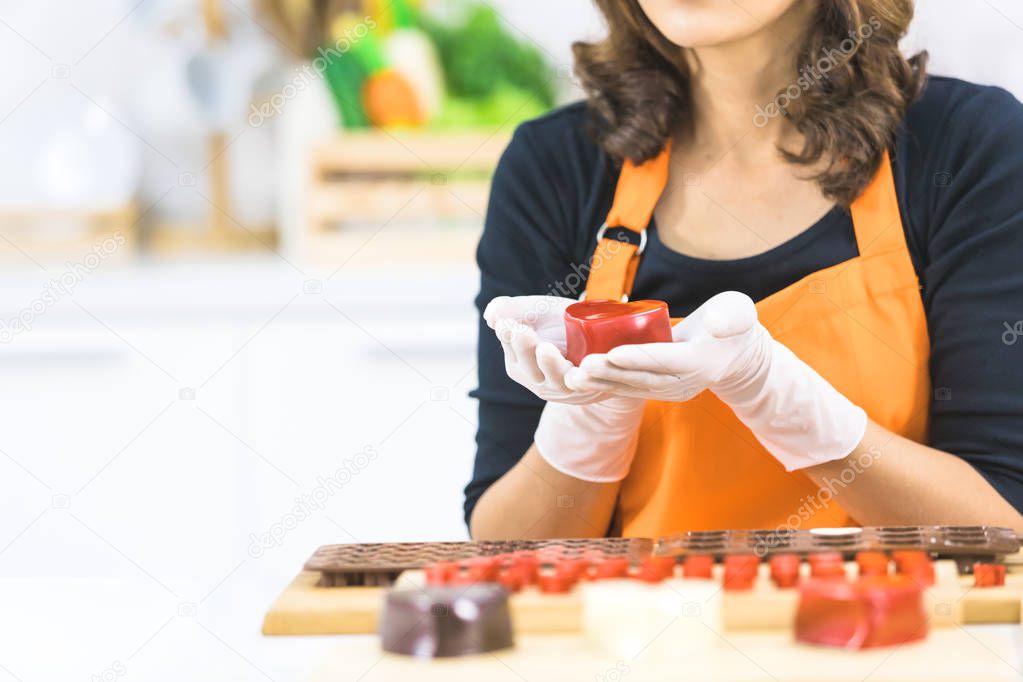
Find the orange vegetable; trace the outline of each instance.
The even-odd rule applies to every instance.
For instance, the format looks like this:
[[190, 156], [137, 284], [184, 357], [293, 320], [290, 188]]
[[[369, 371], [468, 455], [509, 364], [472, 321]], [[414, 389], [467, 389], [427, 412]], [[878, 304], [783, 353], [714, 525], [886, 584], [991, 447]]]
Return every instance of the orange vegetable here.
[[364, 108], [370, 121], [374, 126], [385, 127], [412, 127], [422, 125], [426, 119], [424, 108], [415, 90], [405, 77], [393, 69], [386, 68], [371, 75], [364, 83], [362, 92]]

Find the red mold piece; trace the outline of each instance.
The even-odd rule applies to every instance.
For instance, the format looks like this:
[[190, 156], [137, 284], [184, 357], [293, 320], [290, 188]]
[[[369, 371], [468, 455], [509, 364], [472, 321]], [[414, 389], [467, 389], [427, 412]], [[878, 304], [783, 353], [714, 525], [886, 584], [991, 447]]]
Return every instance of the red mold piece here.
[[686, 559], [683, 565], [683, 577], [690, 579], [712, 579], [714, 560], [713, 556], [707, 555], [690, 555]]
[[812, 577], [826, 579], [844, 579], [846, 575], [842, 554], [836, 552], [821, 552], [823, 553], [812, 554], [808, 556], [808, 561], [810, 565], [810, 572]]
[[447, 585], [468, 585], [474, 583], [469, 578], [468, 562], [465, 560], [461, 560], [454, 563], [447, 576]]
[[534, 556], [538, 566], [552, 566], [563, 560], [566, 556], [564, 553], [555, 551], [541, 550]]
[[796, 586], [799, 581], [800, 558], [794, 554], [779, 554], [771, 557], [769, 561], [770, 573], [771, 578], [775, 585], [780, 588], [791, 588]]
[[752, 589], [754, 581], [757, 576], [760, 559], [755, 555], [729, 555], [725, 557], [724, 568], [723, 586], [726, 591], [739, 591]]
[[670, 317], [667, 304], [661, 301], [645, 300], [630, 302], [619, 302], [607, 300], [580, 301], [567, 307], [564, 314], [567, 346], [566, 358], [576, 366], [586, 355], [607, 352], [618, 345], [639, 344], [672, 341]]
[[427, 585], [435, 585], [440, 586], [448, 584], [453, 576], [457, 575], [458, 567], [454, 562], [434, 562], [424, 567], [425, 581]]
[[859, 577], [878, 576], [884, 576], [888, 574], [889, 570], [889, 559], [883, 552], [863, 551], [856, 554], [856, 561], [859, 571]]
[[666, 556], [649, 556], [642, 559], [637, 576], [641, 581], [656, 583], [673, 576], [676, 561], [674, 557]]
[[906, 567], [919, 564], [928, 564], [932, 561], [926, 552], [915, 550], [897, 550], [892, 552], [892, 558], [896, 566], [897, 572], [901, 572]]
[[854, 582], [825, 579], [809, 579], [801, 585], [795, 628], [796, 640], [806, 643], [853, 649], [895, 645], [923, 639], [927, 632], [927, 618], [923, 605], [921, 586], [905, 576], [870, 576]]
[[527, 585], [532, 584], [535, 580], [536, 567], [534, 561], [528, 557], [517, 557], [513, 554], [503, 556], [497, 577], [497, 581], [504, 586], [511, 592], [516, 592]]
[[575, 581], [568, 575], [554, 572], [552, 573], [540, 573], [537, 577], [537, 582], [540, 592], [547, 594], [556, 594], [569, 592], [572, 588]]
[[524, 585], [534, 584], [536, 581], [539, 563], [535, 554], [528, 551], [514, 553], [510, 559], [511, 565], [515, 567], [521, 578]]
[[1006, 569], [1005, 565], [999, 564], [975, 563], [973, 567], [975, 586], [981, 588], [1005, 586], [1005, 581]]
[[573, 583], [584, 577], [589, 567], [589, 563], [586, 559], [580, 558], [568, 558], [557, 561], [554, 565], [555, 573], [569, 578]]
[[527, 562], [519, 564], [519, 571], [523, 581], [524, 585], [531, 585], [536, 583], [538, 575], [538, 567], [535, 563], [531, 564]]
[[906, 576], [925, 587], [933, 585], [935, 580], [934, 566], [928, 554], [922, 551], [907, 551], [900, 550], [892, 553], [892, 557], [895, 563], [897, 574]]
[[497, 578], [497, 582], [507, 589], [511, 593], [515, 593], [521, 590], [526, 583], [520, 570], [514, 566], [508, 566], [502, 568], [498, 574]]
[[629, 571], [630, 563], [628, 559], [623, 557], [610, 557], [593, 564], [592, 573], [592, 577], [596, 580], [614, 578], [622, 578], [627, 577]]
[[841, 553], [829, 551], [827, 552], [822, 552], [812, 553], [807, 556], [808, 563], [812, 566], [819, 563], [825, 564], [842, 563], [843, 557]]
[[465, 561], [466, 567], [466, 577], [469, 582], [493, 582], [497, 579], [500, 568], [500, 559], [496, 557], [474, 557]]

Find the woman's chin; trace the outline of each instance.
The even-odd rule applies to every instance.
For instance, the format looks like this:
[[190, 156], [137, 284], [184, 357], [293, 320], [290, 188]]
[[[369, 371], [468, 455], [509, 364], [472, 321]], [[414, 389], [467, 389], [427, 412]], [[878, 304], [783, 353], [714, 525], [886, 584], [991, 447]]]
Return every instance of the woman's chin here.
[[692, 48], [710, 47], [728, 44], [751, 36], [776, 20], [794, 5], [796, 0], [763, 0], [747, 8], [732, 0], [640, 0], [639, 4], [650, 21], [670, 42], [681, 47]]

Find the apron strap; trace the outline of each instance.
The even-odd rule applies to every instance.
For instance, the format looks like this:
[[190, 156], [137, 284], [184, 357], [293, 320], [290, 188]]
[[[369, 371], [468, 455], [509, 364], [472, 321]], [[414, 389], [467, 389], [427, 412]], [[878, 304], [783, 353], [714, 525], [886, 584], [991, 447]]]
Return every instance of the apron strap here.
[[[621, 300], [631, 293], [641, 254], [646, 243], [645, 231], [668, 179], [671, 145], [669, 141], [659, 155], [638, 166], [626, 160], [617, 183], [613, 204], [605, 224], [598, 233], [597, 245], [592, 259], [584, 297], [591, 300], [600, 299]], [[880, 166], [872, 180], [850, 207], [858, 249], [861, 256], [883, 253], [900, 249], [908, 252], [895, 186], [890, 156], [886, 149]], [[610, 228], [620, 228], [616, 232], [634, 233], [635, 239], [606, 236]]]
[[883, 154], [882, 162], [870, 183], [850, 206], [858, 249], [861, 256], [873, 255], [901, 249], [909, 251], [902, 222], [896, 193], [891, 160], [887, 150]]
[[[604, 225], [597, 234], [597, 245], [591, 261], [584, 297], [590, 300], [600, 299], [621, 300], [631, 292], [641, 254], [646, 243], [646, 230], [656, 205], [667, 184], [671, 146], [670, 140], [657, 156], [639, 165], [626, 160], [617, 183], [613, 204]], [[610, 228], [616, 228], [617, 238], [607, 235]]]

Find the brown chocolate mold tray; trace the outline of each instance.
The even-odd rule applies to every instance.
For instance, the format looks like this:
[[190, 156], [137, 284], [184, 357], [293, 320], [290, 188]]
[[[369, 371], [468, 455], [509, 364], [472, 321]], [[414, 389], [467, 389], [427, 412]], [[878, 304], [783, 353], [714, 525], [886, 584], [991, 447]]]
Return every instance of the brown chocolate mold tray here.
[[305, 570], [321, 573], [321, 586], [391, 585], [403, 571], [421, 568], [435, 561], [454, 561], [479, 556], [490, 556], [524, 550], [560, 548], [567, 556], [597, 550], [612, 556], [624, 556], [635, 562], [650, 554], [673, 556], [700, 554], [721, 557], [726, 555], [755, 553], [763, 557], [779, 553], [807, 554], [835, 550], [850, 558], [858, 551], [922, 550], [939, 557], [958, 558], [964, 568], [976, 560], [1012, 554], [1020, 550], [1019, 540], [1011, 529], [985, 526], [893, 526], [856, 529], [796, 530], [743, 530], [693, 531], [654, 540], [641, 538], [566, 539], [458, 542], [367, 543], [327, 545], [319, 548], [305, 564]]
[[658, 539], [653, 554], [682, 556], [690, 554], [712, 554], [718, 556], [750, 552], [763, 556], [780, 553], [806, 554], [825, 551], [838, 551], [850, 558], [858, 551], [871, 551], [922, 550], [941, 557], [989, 557], [1016, 553], [1020, 547], [1019, 540], [1013, 531], [1007, 528], [987, 526], [890, 526], [878, 527], [802, 530], [755, 530], [693, 531]]
[[479, 556], [491, 556], [518, 551], [560, 548], [568, 556], [599, 550], [610, 556], [625, 556], [635, 561], [652, 553], [654, 541], [642, 538], [600, 538], [596, 539], [570, 539], [448, 542], [371, 543], [326, 545], [319, 548], [305, 564], [305, 570], [321, 573], [320, 586], [391, 585], [403, 571], [421, 568], [436, 561], [454, 561]]

